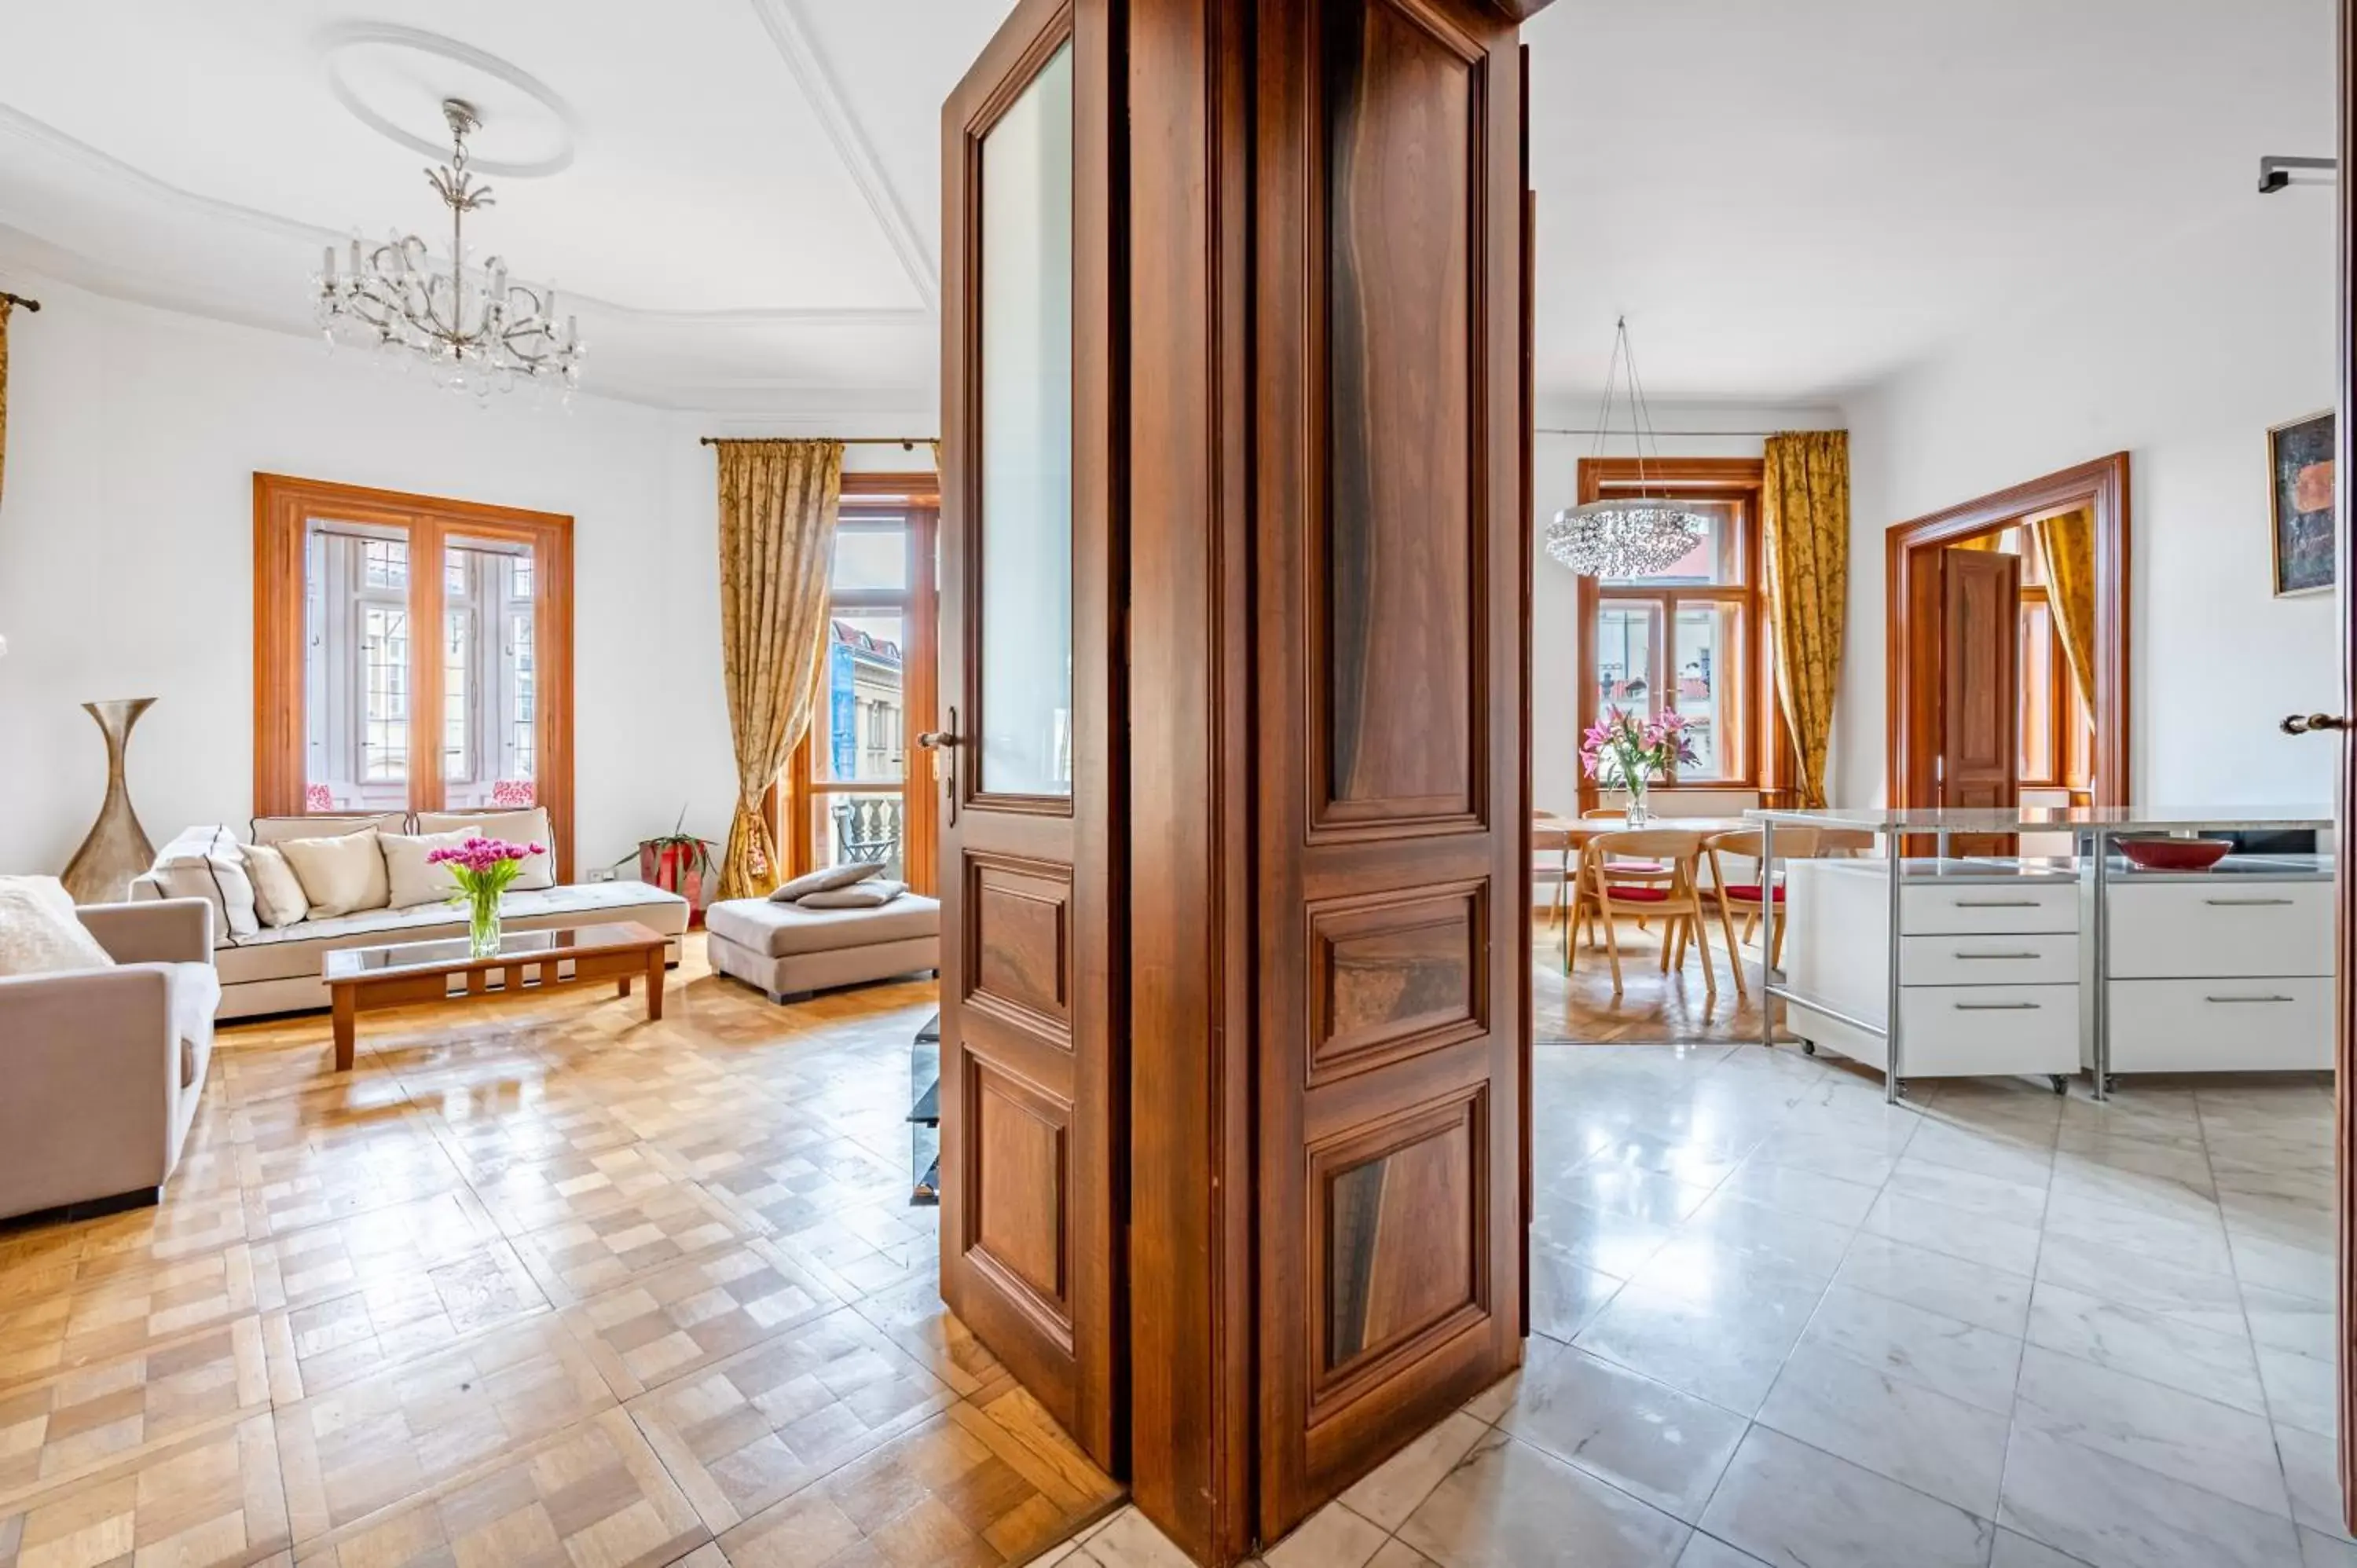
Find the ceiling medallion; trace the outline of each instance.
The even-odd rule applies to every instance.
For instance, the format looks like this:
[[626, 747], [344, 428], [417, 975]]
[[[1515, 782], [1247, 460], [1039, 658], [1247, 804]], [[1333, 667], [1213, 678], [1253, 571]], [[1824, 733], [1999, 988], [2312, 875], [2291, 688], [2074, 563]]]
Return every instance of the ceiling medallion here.
[[1657, 463], [1661, 454], [1637, 374], [1624, 317], [1619, 319], [1592, 456], [1599, 456], [1610, 427], [1617, 376], [1625, 375], [1632, 446], [1637, 458], [1637, 496], [1604, 499], [1560, 510], [1545, 531], [1545, 547], [1551, 557], [1579, 575], [1622, 581], [1658, 575], [1689, 553], [1708, 532], [1709, 520], [1686, 502], [1646, 496], [1645, 452], [1650, 442]]
[[357, 234], [350, 242], [348, 264], [339, 269], [336, 247], [328, 246], [314, 282], [316, 316], [331, 347], [339, 343], [375, 349], [407, 364], [424, 360], [439, 385], [484, 396], [524, 383], [576, 388], [585, 350], [574, 316], [557, 321], [554, 287], [537, 288], [510, 280], [504, 260], [495, 255], [470, 274], [462, 226], [468, 213], [495, 204], [490, 188], [469, 171], [467, 139], [482, 123], [473, 105], [454, 97], [441, 103], [454, 145], [450, 163], [426, 171], [426, 177], [450, 212], [449, 258], [437, 264], [423, 238], [395, 233], [383, 244], [366, 249]]

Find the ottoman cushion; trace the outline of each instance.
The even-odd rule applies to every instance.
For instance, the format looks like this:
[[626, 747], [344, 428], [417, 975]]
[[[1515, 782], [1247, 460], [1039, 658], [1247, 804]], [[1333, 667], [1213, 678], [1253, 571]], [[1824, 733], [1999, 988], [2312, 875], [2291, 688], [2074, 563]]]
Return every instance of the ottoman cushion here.
[[710, 905], [705, 914], [706, 929], [738, 946], [770, 958], [862, 948], [938, 936], [940, 908], [936, 900], [911, 893], [875, 908], [813, 910], [761, 899], [726, 900]]

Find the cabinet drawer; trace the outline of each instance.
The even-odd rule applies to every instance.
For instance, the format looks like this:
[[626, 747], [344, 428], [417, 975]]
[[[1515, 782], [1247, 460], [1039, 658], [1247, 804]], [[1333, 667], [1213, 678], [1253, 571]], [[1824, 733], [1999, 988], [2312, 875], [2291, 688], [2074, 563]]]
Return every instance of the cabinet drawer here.
[[2330, 1069], [2333, 1065], [2335, 983], [2330, 978], [2263, 978], [2115, 981], [2109, 985], [2111, 1070], [2118, 1073], [2283, 1069]]
[[2072, 933], [2079, 928], [2079, 889], [2076, 884], [2061, 883], [2015, 886], [1996, 885], [1911, 886], [1901, 887], [1901, 927], [1904, 936], [2014, 933]]
[[1901, 985], [1908, 986], [2075, 984], [2079, 978], [2079, 941], [2075, 934], [2036, 933], [2020, 935], [1909, 936], [1901, 939]]
[[1903, 1078], [2033, 1073], [2075, 1074], [2081, 1066], [2079, 986], [2073, 985], [1920, 986], [1900, 992], [1900, 1075]]
[[2331, 884], [2319, 882], [2266, 882], [2236, 877], [2208, 882], [2113, 884], [2109, 889], [2108, 925], [2109, 973], [2116, 979], [2259, 976], [2329, 976], [2333, 974], [2335, 922]]

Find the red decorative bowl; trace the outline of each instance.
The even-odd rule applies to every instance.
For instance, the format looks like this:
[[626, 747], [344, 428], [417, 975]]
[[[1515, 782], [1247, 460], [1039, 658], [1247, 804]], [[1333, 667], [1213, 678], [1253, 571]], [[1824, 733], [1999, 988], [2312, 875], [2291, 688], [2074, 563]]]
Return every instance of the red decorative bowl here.
[[2208, 869], [2233, 849], [2233, 841], [2223, 839], [2157, 836], [2123, 836], [2116, 841], [2123, 854], [2136, 866], [2151, 871], [2185, 871]]

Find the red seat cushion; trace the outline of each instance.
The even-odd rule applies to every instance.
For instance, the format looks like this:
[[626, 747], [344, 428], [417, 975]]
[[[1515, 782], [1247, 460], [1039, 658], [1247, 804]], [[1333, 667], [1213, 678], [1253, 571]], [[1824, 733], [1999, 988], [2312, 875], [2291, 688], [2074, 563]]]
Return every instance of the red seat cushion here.
[[1609, 896], [1616, 902], [1638, 902], [1659, 903], [1666, 902], [1669, 897], [1668, 890], [1658, 886], [1611, 886]]
[[[1727, 885], [1725, 894], [1731, 899], [1743, 902], [1759, 903], [1762, 893], [1759, 885]], [[1785, 900], [1786, 888], [1780, 884], [1775, 889], [1774, 896], [1776, 901], [1780, 903]]]

